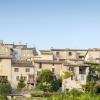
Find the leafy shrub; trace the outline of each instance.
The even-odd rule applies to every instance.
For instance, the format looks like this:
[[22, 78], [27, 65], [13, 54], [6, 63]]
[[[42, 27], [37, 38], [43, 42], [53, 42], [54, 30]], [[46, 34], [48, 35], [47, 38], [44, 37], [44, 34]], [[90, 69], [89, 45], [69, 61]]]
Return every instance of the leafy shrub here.
[[98, 94], [100, 93], [100, 85], [96, 85], [95, 87], [95, 91], [97, 95]]
[[10, 83], [0, 83], [0, 94], [2, 95], [6, 95], [10, 93], [11, 93], [12, 88], [11, 87]]
[[52, 85], [52, 90], [55, 91], [57, 91], [59, 88], [61, 83], [60, 82], [62, 81], [58, 80], [54, 80], [53, 82], [52, 80], [51, 87]]
[[71, 72], [63, 72], [62, 75], [62, 80], [66, 79], [72, 76], [73, 74], [74, 76], [74, 73], [70, 71]]
[[39, 81], [42, 82], [50, 82], [54, 79], [54, 75], [53, 72], [52, 72], [49, 70], [43, 70], [40, 75], [39, 77]]
[[76, 89], [73, 89], [69, 91], [69, 94], [75, 96], [79, 96], [83, 94], [83, 92]]
[[41, 91], [35, 91], [31, 93], [31, 96], [34, 97], [43, 97], [43, 92]]
[[54, 72], [53, 74], [50, 70], [43, 70], [40, 75], [39, 78], [38, 88], [44, 91], [50, 91], [48, 92], [53, 91], [57, 91], [59, 88], [61, 84], [61, 81], [56, 79], [55, 74], [54, 76]]
[[25, 81], [23, 76], [21, 74], [20, 80], [19, 78], [18, 87], [17, 85], [18, 90], [21, 90], [26, 86]]
[[[76, 90], [72, 90], [72, 91], [70, 91], [70, 93], [56, 93], [54, 94], [51, 97], [49, 97], [47, 99], [44, 99], [44, 100], [100, 100], [100, 96], [99, 95], [92, 95], [88, 93], [83, 93], [82, 94], [77, 91], [77, 93], [75, 94], [75, 93], [73, 93], [73, 91], [75, 92]], [[71, 92], [72, 92], [72, 95]], [[74, 95], [73, 95], [74, 94]]]
[[0, 95], [0, 100], [7, 100], [9, 99], [5, 96]]

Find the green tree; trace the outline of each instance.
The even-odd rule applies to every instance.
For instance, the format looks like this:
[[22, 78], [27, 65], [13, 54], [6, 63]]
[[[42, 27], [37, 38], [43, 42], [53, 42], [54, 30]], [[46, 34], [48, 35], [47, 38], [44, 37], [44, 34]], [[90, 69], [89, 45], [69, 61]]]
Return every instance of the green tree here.
[[40, 87], [38, 88], [44, 91], [51, 91], [52, 88], [51, 83], [47, 82], [41, 82], [43, 83], [39, 83], [38, 87]]
[[52, 84], [52, 89], [53, 91], [57, 91], [61, 86], [61, 80], [59, 79], [57, 80], [52, 81], [51, 86]]
[[6, 95], [10, 93], [11, 93], [12, 88], [11, 85], [7, 79], [3, 77], [0, 77], [0, 95]]
[[96, 94], [100, 94], [100, 83], [95, 85], [95, 90]]
[[8, 100], [8, 98], [6, 96], [0, 95], [0, 100]]
[[85, 89], [86, 91], [91, 93], [92, 94], [98, 93], [99, 92], [100, 94], [100, 92], [99, 89], [100, 91], [100, 86], [96, 83], [99, 83], [100, 79], [100, 74], [99, 76], [100, 70], [100, 65], [92, 64], [91, 64], [89, 68], [89, 73], [87, 77], [87, 83]]
[[17, 89], [20, 90], [21, 90], [26, 86], [25, 81], [23, 76], [21, 74], [18, 84]]
[[39, 81], [42, 82], [50, 82], [54, 80], [54, 76], [53, 72], [52, 72], [49, 70], [43, 70], [40, 75], [39, 77]]
[[73, 74], [74, 76], [74, 72], [70, 71], [71, 72], [63, 72], [62, 75], [62, 80], [66, 79], [72, 76]]
[[11, 87], [10, 83], [0, 83], [0, 94], [2, 95], [6, 95], [10, 93], [11, 93], [12, 88]]
[[38, 87], [44, 91], [57, 91], [59, 89], [60, 85], [60, 83], [56, 78], [54, 74], [54, 73], [49, 70], [43, 70], [40, 75], [39, 78], [39, 82]]

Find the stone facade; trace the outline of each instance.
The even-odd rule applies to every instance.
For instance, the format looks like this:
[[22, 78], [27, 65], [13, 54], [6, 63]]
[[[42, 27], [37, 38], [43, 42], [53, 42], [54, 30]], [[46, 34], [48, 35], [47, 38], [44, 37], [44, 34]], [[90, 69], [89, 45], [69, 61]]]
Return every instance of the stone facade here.
[[49, 50], [41, 50], [37, 53], [36, 49], [34, 48], [30, 48], [26, 45], [18, 44], [20, 45], [12, 44], [6, 44], [2, 43], [1, 45], [0, 43], [0, 77], [6, 77], [11, 84], [13, 88], [16, 88], [19, 78], [22, 74], [24, 76], [25, 82], [28, 85], [35, 85], [39, 74], [40, 74], [41, 71], [46, 69], [50, 70], [54, 73], [57, 78], [61, 78], [63, 72], [68, 72], [73, 71], [74, 75], [69, 77], [69, 78], [63, 80], [62, 83], [62, 89], [63, 91], [68, 88], [68, 89], [77, 88], [81, 89], [83, 84], [84, 86], [86, 83], [86, 78], [88, 74], [89, 70], [88, 63], [95, 63], [100, 64], [100, 49], [62, 49], [53, 49], [53, 48]]
[[24, 79], [26, 84], [29, 85], [29, 84], [32, 85], [34, 84], [34, 75], [35, 71], [34, 73], [34, 67], [32, 63], [28, 62], [16, 62], [12, 64], [12, 87], [15, 88], [16, 88], [17, 85], [21, 75], [22, 75]]
[[69, 64], [65, 64], [63, 67], [62, 71], [65, 72], [73, 72], [73, 75], [72, 75], [66, 79], [63, 79], [62, 84], [62, 89], [63, 91], [67, 89], [74, 89], [72, 88], [82, 89], [82, 86], [85, 85], [86, 85], [86, 78], [89, 72], [89, 68], [87, 64], [84, 64], [84, 62], [77, 61], [75, 64], [71, 63]]

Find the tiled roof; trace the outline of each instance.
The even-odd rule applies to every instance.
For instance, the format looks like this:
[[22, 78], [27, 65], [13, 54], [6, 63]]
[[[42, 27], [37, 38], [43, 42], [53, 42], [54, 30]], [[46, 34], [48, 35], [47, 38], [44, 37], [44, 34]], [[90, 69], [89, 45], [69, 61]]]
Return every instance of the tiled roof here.
[[32, 63], [33, 62], [27, 61], [15, 61], [17, 62], [12, 62], [13, 67], [34, 67]]
[[41, 63], [54, 64], [62, 64], [62, 61], [58, 61], [48, 60], [36, 60], [33, 62], [37, 63]]
[[67, 63], [63, 65], [68, 66], [76, 66], [74, 67], [79, 66], [88, 67], [90, 65], [86, 64], [69, 64]]
[[22, 50], [34, 50], [34, 48], [22, 48]]
[[63, 49], [51, 49], [51, 51], [100, 51], [100, 48], [95, 48], [83, 49], [74, 49], [67, 48]]
[[6, 45], [15, 45], [13, 44], [3, 44]]
[[52, 52], [49, 50], [38, 50], [41, 52]]
[[87, 49], [73, 49], [67, 48], [69, 49], [51, 49], [51, 51], [87, 51]]
[[89, 64], [100, 65], [100, 63], [95, 62], [91, 62], [85, 61], [85, 64]]

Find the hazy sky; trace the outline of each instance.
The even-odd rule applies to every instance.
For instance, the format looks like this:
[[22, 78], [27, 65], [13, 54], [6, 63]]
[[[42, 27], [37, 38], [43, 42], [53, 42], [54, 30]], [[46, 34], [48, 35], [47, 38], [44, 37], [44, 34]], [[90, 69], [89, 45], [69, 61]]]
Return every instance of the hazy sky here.
[[100, 0], [0, 0], [0, 40], [4, 40], [6, 42], [10, 43], [14, 41], [16, 43], [20, 42], [24, 43], [28, 43], [30, 46], [34, 46], [38, 48], [39, 49], [47, 49], [51, 47], [58, 48], [91, 48], [100, 47]]

